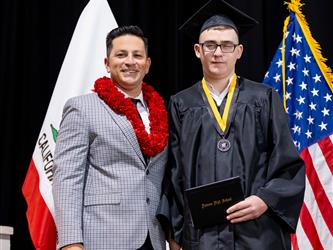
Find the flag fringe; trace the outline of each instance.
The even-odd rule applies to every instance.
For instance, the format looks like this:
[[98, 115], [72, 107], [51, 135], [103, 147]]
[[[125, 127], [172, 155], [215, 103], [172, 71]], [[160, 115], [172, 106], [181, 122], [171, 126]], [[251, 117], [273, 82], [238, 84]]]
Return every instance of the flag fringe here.
[[322, 53], [320, 52], [322, 51], [321, 47], [318, 42], [314, 39], [312, 35], [309, 27], [304, 15], [301, 10], [301, 9], [304, 4], [300, 2], [302, 1], [300, 0], [291, 0], [291, 2], [287, 2], [283, 3], [286, 4], [289, 10], [294, 12], [299, 23], [301, 27], [305, 37], [308, 43], [317, 63], [324, 77], [332, 92], [333, 92], [333, 78], [332, 69], [328, 66], [326, 64], [327, 59], [323, 57]]
[[286, 97], [286, 92], [285, 75], [285, 40], [287, 36], [287, 28], [290, 20], [290, 16], [289, 16], [285, 19], [284, 23], [283, 32], [282, 46], [281, 50], [282, 62], [282, 77], [283, 95], [283, 101], [284, 109], [287, 110]]

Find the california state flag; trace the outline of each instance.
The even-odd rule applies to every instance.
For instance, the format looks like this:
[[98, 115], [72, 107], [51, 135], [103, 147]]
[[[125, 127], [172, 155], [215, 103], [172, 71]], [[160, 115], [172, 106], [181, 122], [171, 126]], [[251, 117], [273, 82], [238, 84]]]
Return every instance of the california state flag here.
[[106, 36], [109, 31], [118, 26], [109, 6], [107, 0], [91, 0], [82, 12], [77, 24], [56, 83], [54, 91], [35, 147], [22, 190], [28, 205], [27, 213], [26, 213], [31, 237], [35, 248], [39, 250], [48, 250], [55, 249], [56, 245], [56, 232], [54, 220], [54, 207], [52, 195], [53, 165], [53, 159], [55, 144], [57, 137], [57, 132], [61, 119], [63, 106], [68, 99], [72, 97], [90, 92], [96, 79], [106, 74], [103, 61], [106, 54], [105, 42]]

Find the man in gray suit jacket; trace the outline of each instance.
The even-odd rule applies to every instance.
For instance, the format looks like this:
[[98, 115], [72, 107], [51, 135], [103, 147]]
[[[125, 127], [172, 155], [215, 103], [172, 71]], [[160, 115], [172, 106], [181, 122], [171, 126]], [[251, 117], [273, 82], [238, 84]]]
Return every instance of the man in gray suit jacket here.
[[148, 73], [151, 61], [148, 55], [147, 40], [138, 26], [124, 26], [112, 30], [106, 38], [107, 56], [104, 63], [111, 78], [103, 77], [95, 82], [94, 93], [73, 98], [66, 103], [56, 145], [54, 171], [53, 194], [55, 206], [55, 219], [58, 236], [57, 249], [81, 249], [104, 250], [165, 249], [165, 238], [161, 227], [155, 216], [160, 197], [162, 180], [167, 159], [167, 145], [168, 134], [167, 115], [163, 100], [152, 87], [143, 82], [144, 76]]

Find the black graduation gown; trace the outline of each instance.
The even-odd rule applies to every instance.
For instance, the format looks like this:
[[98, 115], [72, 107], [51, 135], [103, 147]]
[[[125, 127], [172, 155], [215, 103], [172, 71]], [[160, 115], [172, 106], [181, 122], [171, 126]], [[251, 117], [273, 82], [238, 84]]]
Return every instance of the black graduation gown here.
[[[186, 250], [191, 249], [209, 250], [216, 249], [254, 249], [259, 250], [290, 249], [290, 233], [294, 233], [303, 199], [305, 184], [305, 171], [303, 163], [294, 146], [288, 125], [288, 119], [277, 92], [268, 86], [238, 77], [236, 87], [230, 109], [225, 136], [231, 143], [231, 149], [226, 152], [219, 151], [217, 147], [218, 140], [222, 138], [220, 130], [211, 112], [200, 82], [185, 90], [171, 97], [169, 105], [170, 133], [169, 147], [170, 157], [164, 181], [164, 189], [157, 215], [161, 222], [168, 225], [172, 230], [171, 236]], [[222, 225], [201, 229], [194, 228], [190, 216], [187, 201], [184, 195], [185, 189], [228, 178], [234, 176], [240, 176], [245, 197], [256, 195], [266, 202], [269, 208], [264, 214], [257, 219], [242, 223]]]

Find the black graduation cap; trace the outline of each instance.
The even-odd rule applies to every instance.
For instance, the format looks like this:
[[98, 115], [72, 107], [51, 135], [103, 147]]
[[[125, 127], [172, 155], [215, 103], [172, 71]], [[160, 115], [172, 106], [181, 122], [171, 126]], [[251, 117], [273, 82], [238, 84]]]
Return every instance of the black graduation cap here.
[[197, 39], [201, 33], [203, 31], [209, 28], [221, 25], [229, 26], [233, 28], [238, 34], [240, 36], [247, 32], [250, 29], [259, 23], [253, 18], [223, 0], [210, 0], [188, 19], [179, 29], [180, 30]]

